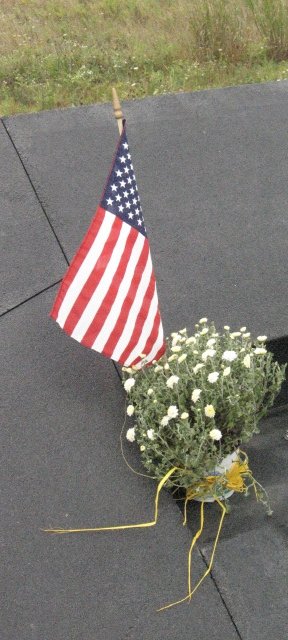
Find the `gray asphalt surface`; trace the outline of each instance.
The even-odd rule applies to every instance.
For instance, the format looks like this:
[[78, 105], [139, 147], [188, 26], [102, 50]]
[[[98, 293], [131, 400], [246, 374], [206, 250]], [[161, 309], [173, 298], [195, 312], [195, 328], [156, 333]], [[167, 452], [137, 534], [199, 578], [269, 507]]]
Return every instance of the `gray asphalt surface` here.
[[[285, 474], [287, 413], [285, 405], [263, 422], [261, 434], [252, 442], [248, 452], [257, 477], [270, 492], [274, 515], [269, 519], [254, 501], [233, 497], [233, 511], [226, 519], [212, 576], [206, 580], [190, 605], [182, 605], [159, 615], [154, 609], [186, 594], [186, 556], [199, 513], [195, 503], [189, 511], [189, 527], [183, 529], [180, 508], [166, 491], [162, 494], [159, 524], [154, 529], [67, 537], [50, 537], [39, 530], [48, 526], [79, 527], [138, 522], [151, 519], [155, 487], [152, 481], [132, 474], [121, 459], [119, 437], [124, 411], [124, 394], [112, 362], [69, 339], [48, 316], [59, 282], [83, 237], [101, 196], [117, 139], [117, 130], [110, 104], [85, 107], [4, 118], [0, 125], [0, 205], [2, 225], [2, 279], [3, 409], [1, 484], [2, 520], [1, 546], [3, 555], [1, 640], [160, 640], [164, 639], [231, 640], [285, 639], [287, 624], [287, 495]], [[280, 340], [287, 338], [288, 154], [288, 82], [174, 95], [123, 103], [129, 141], [151, 247], [165, 332], [187, 326], [189, 331], [200, 317], [206, 315], [220, 327], [227, 323], [236, 330], [244, 324], [252, 332]], [[205, 569], [219, 515], [213, 504], [207, 510], [206, 531], [195, 555], [194, 570], [199, 576]], [[131, 463], [140, 469], [137, 451], [127, 443], [124, 448]]]

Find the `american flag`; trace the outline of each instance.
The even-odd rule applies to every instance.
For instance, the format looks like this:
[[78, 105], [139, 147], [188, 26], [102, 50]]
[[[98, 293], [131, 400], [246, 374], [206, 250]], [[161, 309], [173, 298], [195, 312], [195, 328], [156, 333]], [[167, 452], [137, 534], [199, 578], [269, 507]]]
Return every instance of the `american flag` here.
[[165, 351], [165, 346], [162, 323], [158, 305], [157, 289], [135, 175], [127, 140], [125, 123], [123, 120], [123, 129], [100, 204], [88, 230], [62, 282], [51, 312], [51, 316], [65, 332], [85, 346], [97, 351], [125, 366], [140, 365], [144, 354], [146, 364], [159, 359]]

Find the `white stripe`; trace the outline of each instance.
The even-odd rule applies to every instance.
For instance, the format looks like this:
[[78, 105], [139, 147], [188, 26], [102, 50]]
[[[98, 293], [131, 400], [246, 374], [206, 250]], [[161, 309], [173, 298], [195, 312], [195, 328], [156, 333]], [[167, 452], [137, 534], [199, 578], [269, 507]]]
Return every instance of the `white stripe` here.
[[143, 297], [146, 291], [150, 281], [152, 273], [152, 264], [150, 250], [149, 251], [145, 267], [142, 274], [133, 303], [131, 306], [123, 332], [111, 356], [113, 360], [117, 361], [126, 348], [129, 343], [136, 323], [137, 317], [143, 302]]
[[163, 344], [164, 340], [164, 336], [162, 323], [160, 318], [160, 322], [158, 334], [156, 341], [153, 346], [149, 354], [146, 355], [145, 362], [150, 363], [151, 363], [159, 350]]
[[141, 334], [139, 338], [138, 342], [132, 351], [130, 352], [129, 356], [125, 362], [125, 366], [130, 366], [137, 357], [142, 353], [148, 339], [151, 334], [154, 325], [154, 321], [156, 313], [158, 306], [158, 300], [157, 291], [155, 286], [154, 294], [150, 305], [148, 313], [142, 328]]
[[131, 254], [119, 287], [117, 294], [109, 312], [97, 337], [91, 348], [100, 352], [103, 351], [104, 347], [112, 332], [117, 322], [121, 312], [122, 306], [125, 300], [135, 273], [135, 269], [145, 242], [145, 237], [140, 233], [139, 233], [132, 249]]
[[116, 271], [117, 271], [122, 254], [124, 250], [127, 238], [130, 232], [131, 227], [124, 222], [122, 224], [120, 232], [109, 261], [107, 264], [101, 279], [96, 288], [71, 335], [75, 340], [81, 341], [90, 326], [108, 291]]
[[116, 216], [106, 211], [103, 221], [92, 245], [76, 274], [67, 291], [60, 307], [57, 318], [57, 321], [62, 328], [64, 325], [68, 316], [82, 289], [90, 275], [98, 259], [109, 236], [115, 217]]

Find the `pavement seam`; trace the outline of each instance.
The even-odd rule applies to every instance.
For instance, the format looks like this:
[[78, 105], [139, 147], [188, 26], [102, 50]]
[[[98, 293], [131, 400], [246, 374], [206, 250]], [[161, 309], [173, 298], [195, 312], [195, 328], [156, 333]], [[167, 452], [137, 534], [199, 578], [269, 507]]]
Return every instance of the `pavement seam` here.
[[57, 281], [48, 286], [32, 295], [28, 298], [25, 299], [18, 303], [14, 306], [8, 309], [2, 313], [0, 315], [1, 318], [14, 310], [18, 308], [42, 294], [60, 283], [62, 279], [61, 279]]
[[[217, 583], [215, 577], [214, 579], [213, 571], [210, 572], [210, 577], [216, 589], [224, 607], [225, 608], [233, 626], [237, 635], [237, 636], [240, 640], [244, 640], [243, 636], [240, 633], [232, 614], [229, 609]], [[197, 544], [200, 555], [202, 558], [207, 568], [208, 568], [208, 563], [206, 559], [199, 546]]]
[[69, 261], [64, 249], [59, 239], [51, 221], [48, 215], [33, 183], [31, 178], [18, 149], [7, 127], [3, 118], [0, 118], [5, 131], [15, 151], [25, 173], [32, 189], [36, 198], [47, 221], [55, 238], [60, 249], [67, 264], [69, 265]]

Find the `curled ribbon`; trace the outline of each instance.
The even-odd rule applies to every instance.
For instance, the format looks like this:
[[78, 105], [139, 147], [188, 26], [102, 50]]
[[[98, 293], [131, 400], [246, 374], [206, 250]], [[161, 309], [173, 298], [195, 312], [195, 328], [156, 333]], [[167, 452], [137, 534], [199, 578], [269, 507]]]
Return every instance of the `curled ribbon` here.
[[[184, 507], [184, 518], [183, 525], [187, 525], [187, 504], [196, 497], [202, 499], [200, 509], [200, 525], [198, 530], [192, 540], [188, 555], [188, 592], [186, 596], [179, 600], [171, 603], [156, 610], [161, 611], [186, 601], [190, 601], [196, 591], [205, 578], [211, 571], [219, 538], [227, 510], [225, 505], [218, 495], [219, 487], [223, 490], [232, 490], [236, 492], [247, 492], [248, 488], [245, 482], [245, 477], [250, 479], [254, 488], [257, 501], [259, 498], [256, 485], [259, 485], [254, 479], [248, 465], [248, 460], [247, 455], [241, 452], [244, 456], [244, 460], [239, 459], [232, 464], [231, 468], [222, 475], [207, 476], [196, 483], [189, 489], [187, 489]], [[192, 554], [194, 546], [201, 535], [204, 527], [204, 513], [205, 499], [208, 495], [216, 501], [220, 507], [222, 512], [208, 568], [192, 589], [191, 572]], [[173, 467], [165, 474], [158, 484], [155, 497], [155, 502], [154, 519], [149, 522], [133, 524], [91, 528], [69, 529], [45, 529], [44, 532], [52, 534], [66, 534], [105, 531], [123, 530], [137, 528], [146, 528], [156, 525], [158, 518], [158, 510], [159, 496], [163, 487], [170, 477], [178, 470], [183, 474], [188, 471], [177, 467]]]

